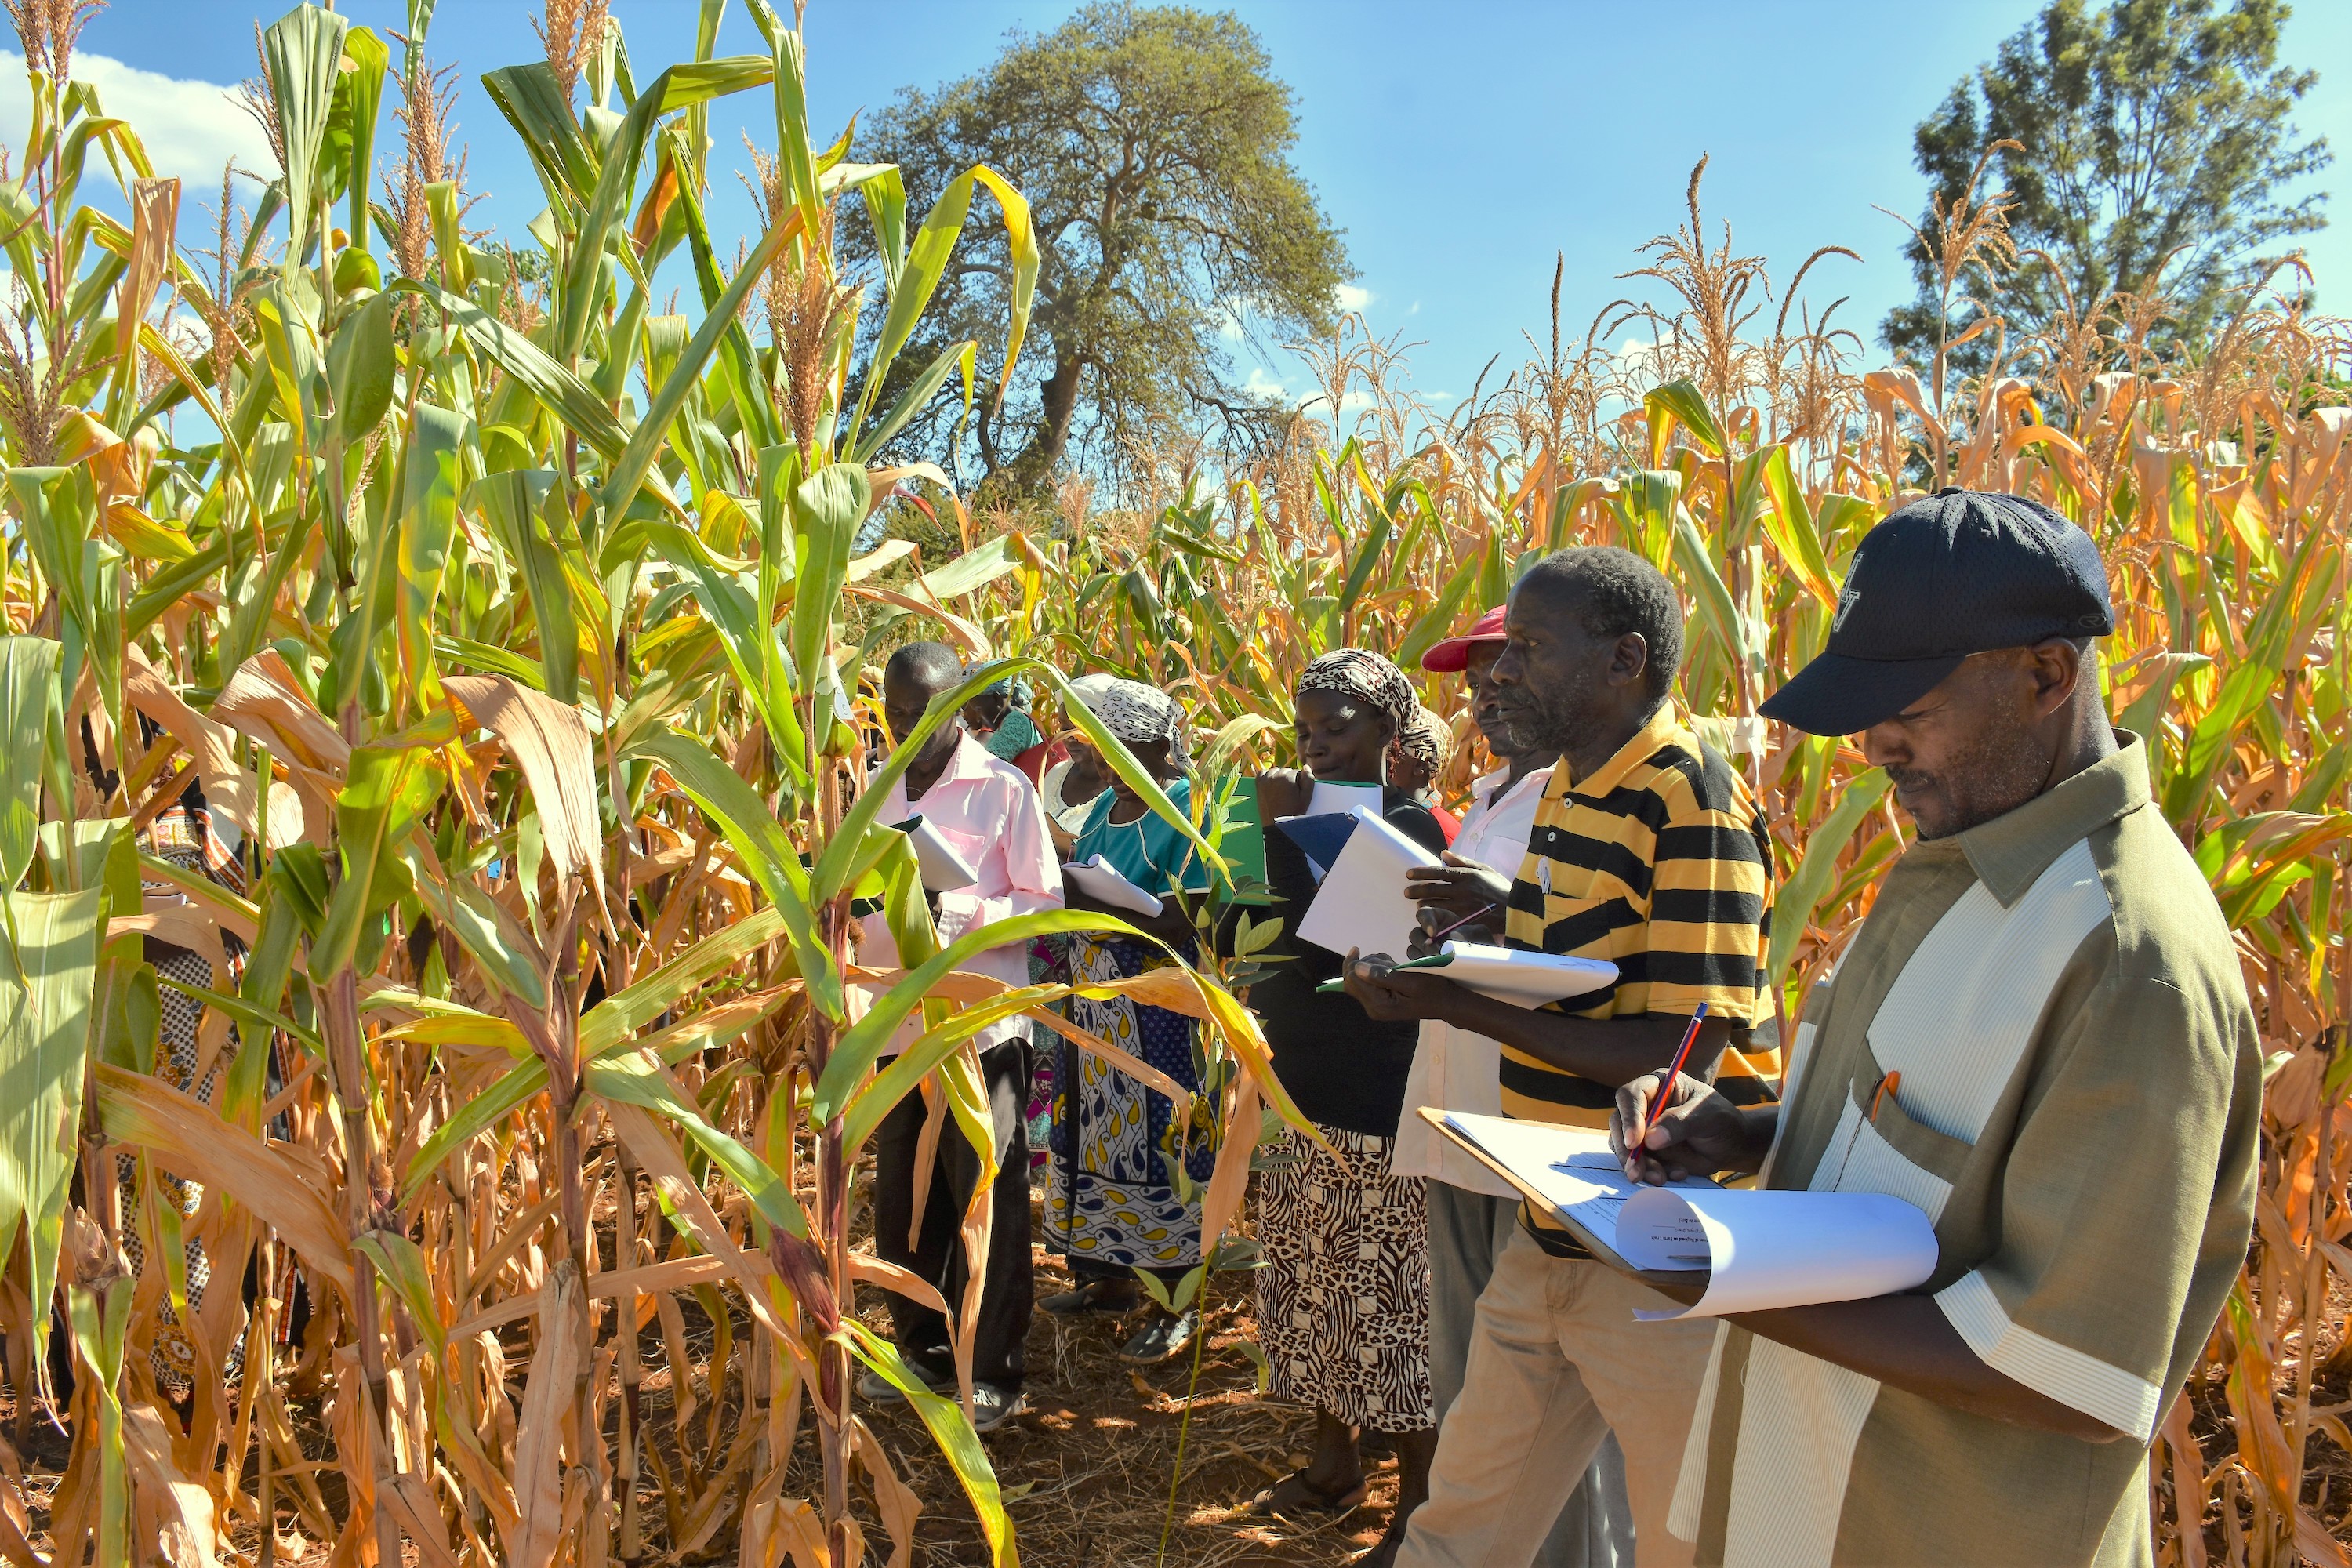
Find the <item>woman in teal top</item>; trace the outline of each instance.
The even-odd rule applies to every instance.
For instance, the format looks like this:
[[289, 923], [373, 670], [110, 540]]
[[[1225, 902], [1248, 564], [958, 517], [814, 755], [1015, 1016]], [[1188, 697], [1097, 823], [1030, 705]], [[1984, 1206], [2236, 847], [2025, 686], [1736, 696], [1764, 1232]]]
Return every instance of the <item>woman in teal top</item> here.
[[[1055, 1312], [1129, 1311], [1139, 1303], [1137, 1273], [1147, 1269], [1171, 1287], [1202, 1260], [1200, 1189], [1213, 1172], [1216, 1149], [1202, 1132], [1177, 1124], [1171, 1100], [1066, 1041], [1061, 1046], [1045, 1206], [1047, 1247], [1066, 1257], [1078, 1288], [1041, 1303]], [[1211, 884], [1190, 842], [1123, 782], [1116, 782], [1087, 815], [1076, 836], [1072, 860], [1096, 857], [1164, 903], [1158, 918], [1107, 909], [1066, 882], [1069, 907], [1107, 911], [1189, 953], [1194, 929], [1173, 898], [1181, 888], [1196, 906]], [[1163, 693], [1135, 682], [1097, 676], [1073, 684], [1085, 702], [1160, 782], [1179, 810], [1191, 808], [1191, 783], [1182, 774], [1181, 713]], [[1129, 1052], [1190, 1089], [1198, 1088], [1192, 1018], [1122, 998], [1076, 998], [1071, 1001], [1071, 1022]], [[1074, 981], [1126, 979], [1169, 962], [1160, 950], [1134, 939], [1079, 933], [1070, 942]], [[1130, 1362], [1155, 1363], [1179, 1352], [1197, 1330], [1197, 1314], [1155, 1312], [1120, 1353]]]

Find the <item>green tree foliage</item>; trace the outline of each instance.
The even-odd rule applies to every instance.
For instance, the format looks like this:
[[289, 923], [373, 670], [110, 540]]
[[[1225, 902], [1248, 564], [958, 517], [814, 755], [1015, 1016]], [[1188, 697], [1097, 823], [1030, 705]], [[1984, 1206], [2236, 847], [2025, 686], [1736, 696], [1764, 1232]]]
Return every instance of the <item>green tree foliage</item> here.
[[[1225, 328], [1268, 342], [1327, 329], [1338, 286], [1351, 275], [1341, 239], [1291, 162], [1297, 133], [1292, 97], [1256, 37], [1232, 15], [1107, 4], [1092, 5], [1045, 36], [1015, 35], [990, 68], [928, 93], [910, 88], [859, 132], [856, 157], [900, 164], [912, 209], [921, 211], [957, 173], [977, 163], [1002, 170], [1031, 200], [1042, 258], [1029, 356], [1004, 401], [980, 400], [963, 426], [961, 388], [946, 384], [906, 439], [938, 457], [961, 439], [993, 486], [1036, 493], [1069, 461], [1108, 475], [1120, 471], [1141, 433], [1206, 417], [1243, 423], [1264, 416], [1263, 403], [1234, 384]], [[1013, 273], [1001, 229], [957, 256], [898, 374], [905, 382], [950, 343], [1001, 339]]]
[[[1994, 59], [1962, 79], [1915, 132], [1916, 163], [1932, 186], [1914, 259], [1920, 296], [1889, 313], [1882, 330], [1890, 348], [1923, 363], [1934, 353], [1942, 321], [1944, 229], [1965, 205], [1979, 168], [1989, 163], [1985, 187], [2006, 186], [2016, 268], [1998, 265], [1999, 248], [1973, 259], [1958, 289], [2005, 321], [2011, 342], [2064, 320], [2095, 317], [2115, 292], [2160, 287], [2169, 304], [2168, 335], [2193, 342], [2245, 282], [2265, 247], [2325, 226], [2324, 191], [2289, 198], [2292, 186], [2333, 161], [2324, 137], [2304, 141], [2289, 116], [2317, 74], [2278, 64], [2279, 39], [2290, 8], [2280, 0], [2125, 0], [2094, 10], [2080, 0], [2052, 0], [2040, 16], [2001, 44]], [[1980, 368], [1997, 340], [1986, 332], [1956, 352], [1955, 369]]]

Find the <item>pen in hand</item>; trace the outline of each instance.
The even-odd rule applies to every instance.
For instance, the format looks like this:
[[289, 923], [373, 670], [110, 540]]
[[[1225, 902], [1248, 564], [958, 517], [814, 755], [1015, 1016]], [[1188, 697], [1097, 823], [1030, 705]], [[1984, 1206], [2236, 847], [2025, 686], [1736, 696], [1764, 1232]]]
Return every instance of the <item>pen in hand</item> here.
[[1708, 1009], [1707, 1003], [1700, 1002], [1696, 1007], [1659, 1089], [1648, 1106], [1641, 1133], [1630, 1146], [1635, 1158], [1645, 1146], [1649, 1131], [1654, 1127], [1664, 1102], [1671, 1093], [1673, 1084], [1682, 1072]]

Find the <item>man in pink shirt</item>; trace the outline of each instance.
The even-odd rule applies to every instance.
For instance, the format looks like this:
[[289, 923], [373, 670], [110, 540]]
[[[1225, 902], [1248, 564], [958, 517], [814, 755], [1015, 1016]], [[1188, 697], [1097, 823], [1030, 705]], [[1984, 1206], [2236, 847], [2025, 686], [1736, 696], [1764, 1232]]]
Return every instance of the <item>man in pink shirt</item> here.
[[[880, 820], [898, 824], [919, 815], [977, 874], [971, 886], [932, 894], [935, 924], [942, 945], [997, 921], [1062, 907], [1061, 879], [1042, 805], [1028, 780], [1011, 764], [992, 757], [952, 720], [929, 738], [885, 800]], [[992, 1223], [973, 1352], [973, 1415], [979, 1430], [988, 1431], [1019, 1413], [1032, 1299], [1029, 1166], [1024, 1116], [1029, 1079], [1027, 1020], [1015, 1016], [974, 1037], [992, 1102], [999, 1171], [992, 1191]], [[968, 1271], [958, 1233], [980, 1166], [969, 1144], [952, 1126], [942, 1126], [918, 1227], [916, 1172], [927, 1110], [921, 1095], [908, 1095], [876, 1131], [875, 1230], [877, 1255], [938, 1287], [948, 1302], [960, 1308]], [[885, 713], [893, 735], [911, 733], [935, 695], [951, 689], [962, 675], [956, 655], [941, 643], [918, 643], [898, 648], [884, 668]], [[952, 1388], [955, 1379], [947, 1323], [938, 1312], [893, 1293], [890, 1301], [898, 1349], [911, 1370], [935, 1386]], [[1028, 983], [1027, 943], [1014, 941], [967, 959], [961, 967], [1019, 985]], [[898, 952], [882, 915], [864, 918], [859, 962], [877, 968], [897, 964]], [[918, 1012], [886, 1049], [886, 1059], [911, 1045], [923, 1030]], [[898, 1397], [890, 1385], [868, 1373], [860, 1389], [871, 1400]]]

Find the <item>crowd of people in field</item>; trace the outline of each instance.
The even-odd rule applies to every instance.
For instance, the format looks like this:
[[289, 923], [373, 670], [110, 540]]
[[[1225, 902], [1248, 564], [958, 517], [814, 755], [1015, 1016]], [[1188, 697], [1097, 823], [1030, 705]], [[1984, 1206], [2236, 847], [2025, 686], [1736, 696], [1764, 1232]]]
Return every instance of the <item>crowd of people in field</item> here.
[[[1759, 707], [1764, 721], [1853, 742], [1888, 774], [1911, 831], [1859, 931], [1802, 997], [1782, 994], [1769, 967], [1780, 863], [1758, 802], [1759, 753], [1718, 754], [1675, 698], [1685, 616], [1672, 584], [1642, 557], [1608, 546], [1561, 550], [1525, 570], [1507, 601], [1420, 658], [1433, 694], [1458, 678], [1493, 768], [1452, 804], [1431, 794], [1457, 740], [1423, 703], [1414, 676], [1372, 648], [1337, 648], [1307, 665], [1291, 696], [1295, 763], [1255, 779], [1265, 866], [1251, 917], [1282, 921], [1244, 992], [1297, 1112], [1254, 1175], [1255, 1316], [1276, 1397], [1316, 1413], [1312, 1458], [1253, 1505], [1291, 1518], [1357, 1509], [1373, 1452], [1396, 1456], [1400, 1488], [1384, 1536], [1360, 1561], [1440, 1568], [1688, 1563], [2132, 1563], [2150, 1561], [2146, 1447], [2214, 1323], [2252, 1227], [2261, 1066], [2235, 949], [2204, 879], [2152, 803], [2143, 742], [2111, 727], [2096, 672], [2114, 614], [2099, 553], [2078, 527], [2027, 500], [1952, 489], [1894, 512], [1859, 545], [1823, 652]], [[983, 1433], [1019, 1416], [1032, 1312], [1119, 1315], [1125, 1360], [1164, 1363], [1202, 1331], [1186, 1283], [1203, 1264], [1202, 1205], [1217, 1137], [1145, 1078], [1201, 1089], [1196, 1019], [1108, 992], [1068, 1000], [1066, 1021], [1149, 1071], [1139, 1075], [1021, 1016], [976, 1035], [998, 1142], [989, 1250], [972, 1333], [971, 1415]], [[964, 966], [1013, 984], [1123, 981], [1234, 934], [1227, 875], [1084, 737], [1071, 712], [1004, 682], [921, 742], [883, 807], [886, 821], [920, 817], [970, 864], [971, 885], [930, 895], [940, 942], [1053, 908], [1097, 910], [1140, 931], [1007, 942]], [[1559, 1215], [1431, 1128], [1422, 1107], [1602, 1130], [1633, 1181], [1702, 1174], [1770, 1189], [1887, 1193], [1925, 1211], [1938, 1247], [1934, 1276], [1902, 1294], [1704, 1317], [1587, 1248]], [[1377, 786], [1378, 816], [1440, 861], [1410, 876], [1422, 922], [1405, 953], [1336, 952], [1297, 934], [1324, 868], [1275, 823], [1307, 813], [1318, 783]], [[984, 1163], [908, 1096], [876, 1138], [875, 1247], [961, 1308], [968, 1268], [959, 1232]], [[1217, 781], [1195, 776], [1184, 707], [1151, 684], [1088, 673], [1069, 690], [1185, 815]], [[1613, 963], [1612, 984], [1538, 1008], [1513, 1005], [1402, 963], [1446, 939]], [[906, 737], [967, 672], [948, 647], [918, 642], [889, 657], [882, 689], [890, 733]], [[956, 1389], [949, 1322], [909, 1296], [890, 1296], [898, 1352], [920, 1379]], [[1162, 902], [1156, 917], [1094, 901], [1065, 868], [1097, 858]], [[1032, 1243], [1067, 1262], [1071, 1289], [1033, 1301]], [[889, 968], [898, 950], [882, 914], [865, 918], [858, 962]]]

